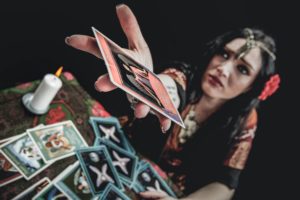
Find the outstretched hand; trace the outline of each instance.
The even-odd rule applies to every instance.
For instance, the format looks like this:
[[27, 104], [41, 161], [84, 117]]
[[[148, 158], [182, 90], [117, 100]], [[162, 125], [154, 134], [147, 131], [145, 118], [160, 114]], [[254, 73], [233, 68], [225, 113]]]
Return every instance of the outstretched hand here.
[[[128, 49], [122, 49], [125, 51], [132, 57], [139, 62], [145, 66], [151, 71], [153, 71], [153, 63], [151, 53], [147, 44], [142, 34], [136, 18], [135, 16], [129, 7], [123, 4], [116, 6], [116, 11], [119, 21], [128, 41]], [[65, 41], [67, 44], [75, 48], [89, 53], [97, 57], [102, 59], [102, 56], [96, 42], [95, 38], [89, 36], [83, 35], [73, 35], [66, 38]], [[99, 91], [104, 92], [108, 92], [113, 90], [117, 88], [110, 80], [108, 74], [103, 74], [105, 75], [100, 76], [95, 83], [95, 88]], [[134, 105], [134, 113], [137, 118], [142, 118], [146, 116], [150, 111], [150, 107], [143, 103], [139, 102]], [[171, 125], [171, 121], [165, 117], [160, 114], [156, 114], [160, 122], [162, 131], [165, 132], [169, 129]]]

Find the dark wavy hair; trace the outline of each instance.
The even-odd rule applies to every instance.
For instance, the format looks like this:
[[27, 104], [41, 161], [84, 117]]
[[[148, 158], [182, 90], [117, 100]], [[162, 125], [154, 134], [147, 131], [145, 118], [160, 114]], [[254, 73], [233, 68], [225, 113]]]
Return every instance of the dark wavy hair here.
[[[262, 66], [260, 71], [252, 85], [250, 90], [238, 96], [224, 104], [218, 111], [209, 118], [207, 124], [212, 124], [215, 128], [217, 123], [219, 123], [223, 130], [229, 134], [229, 138], [228, 142], [230, 142], [232, 138], [241, 134], [241, 131], [250, 112], [254, 109], [258, 108], [260, 101], [258, 98], [269, 78], [276, 73], [275, 62], [273, 58], [265, 51], [261, 49], [262, 61]], [[237, 38], [246, 38], [247, 32], [243, 29], [240, 29], [231, 31], [219, 36], [207, 44], [203, 54], [203, 58], [197, 66], [191, 67], [193, 69], [189, 75], [188, 79], [190, 87], [187, 89], [187, 93], [190, 94], [187, 100], [189, 102], [196, 102], [202, 96], [202, 91], [199, 85], [200, 82], [208, 64], [212, 57], [220, 52], [226, 44]], [[252, 28], [255, 40], [264, 44], [272, 53], [276, 54], [276, 47], [274, 39], [261, 30]]]
[[[261, 51], [262, 55], [262, 66], [260, 71], [252, 85], [250, 90], [226, 102], [219, 110], [214, 113], [201, 125], [199, 134], [195, 134], [192, 139], [183, 144], [187, 146], [181, 151], [186, 174], [188, 178], [186, 178], [186, 193], [188, 194], [205, 185], [213, 179], [219, 176], [224, 176], [223, 171], [228, 169], [220, 167], [220, 162], [222, 162], [234, 144], [236, 137], [244, 133], [242, 131], [245, 125], [246, 120], [252, 110], [258, 108], [260, 101], [258, 98], [262, 91], [266, 82], [275, 72], [275, 64], [273, 59], [266, 51]], [[214, 40], [208, 43], [206, 50], [200, 63], [196, 66], [192, 66], [185, 64], [181, 67], [187, 76], [188, 87], [187, 92], [188, 96], [186, 100], [189, 103], [195, 103], [201, 98], [203, 91], [201, 91], [200, 83], [207, 66], [213, 56], [220, 53], [226, 44], [237, 38], [246, 38], [247, 34], [244, 28], [222, 34]], [[256, 29], [252, 29], [256, 41], [263, 43], [271, 52], [275, 54], [275, 44], [274, 39], [267, 35], [261, 30]], [[202, 159], [204, 162], [195, 162], [195, 156]], [[198, 176], [194, 172], [196, 171], [202, 174]], [[211, 172], [217, 172], [220, 174], [211, 174]], [[226, 180], [228, 177], [224, 177]]]

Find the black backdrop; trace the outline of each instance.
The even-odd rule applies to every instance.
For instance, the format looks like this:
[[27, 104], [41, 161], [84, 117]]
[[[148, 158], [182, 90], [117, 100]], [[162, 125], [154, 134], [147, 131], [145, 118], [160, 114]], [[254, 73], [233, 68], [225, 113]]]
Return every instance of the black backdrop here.
[[[240, 186], [236, 194], [236, 199], [288, 198], [293, 190], [291, 180], [296, 177], [295, 163], [297, 159], [295, 155], [298, 130], [292, 127], [296, 118], [288, 117], [298, 110], [296, 98], [291, 96], [297, 91], [296, 86], [297, 67], [298, 63], [292, 60], [298, 56], [293, 53], [297, 50], [296, 19], [296, 7], [287, 2], [283, 3], [265, 2], [244, 0], [234, 1], [218, 1], [214, 0], [206, 1], [143, 1], [133, 0], [125, 1], [133, 10], [137, 17], [145, 37], [152, 51], [155, 65], [169, 59], [178, 59], [197, 64], [200, 46], [217, 35], [232, 28], [251, 26], [262, 28], [276, 38], [278, 45], [278, 56], [277, 65], [282, 78], [281, 89], [268, 101], [261, 106], [259, 129], [245, 170], [241, 177]], [[118, 116], [127, 111], [123, 103], [118, 102], [126, 100], [120, 91], [102, 94], [96, 92], [93, 85], [98, 76], [106, 72], [103, 62], [88, 54], [73, 49], [63, 43], [65, 37], [76, 33], [92, 35], [91, 26], [94, 26], [123, 47], [127, 44], [115, 14], [115, 4], [120, 2], [105, 0], [88, 2], [61, 1], [62, 3], [13, 3], [1, 7], [0, 18], [1, 29], [0, 34], [1, 43], [0, 82], [0, 90], [20, 83], [40, 79], [47, 73], [54, 73], [59, 66], [63, 65], [65, 70], [72, 72], [77, 78], [82, 86], [95, 98], [99, 100], [111, 113]]]

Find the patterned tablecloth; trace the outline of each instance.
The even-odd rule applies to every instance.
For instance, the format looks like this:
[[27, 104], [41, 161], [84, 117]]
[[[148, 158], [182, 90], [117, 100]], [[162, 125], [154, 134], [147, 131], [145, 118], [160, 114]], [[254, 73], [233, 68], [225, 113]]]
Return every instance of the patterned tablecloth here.
[[[70, 72], [64, 72], [60, 77], [63, 82], [63, 86], [55, 97], [50, 106], [50, 110], [45, 115], [35, 115], [27, 111], [22, 102], [22, 96], [30, 92], [34, 92], [40, 82], [40, 80], [22, 84], [12, 88], [5, 89], [0, 92], [0, 140], [5, 138], [24, 133], [26, 129], [34, 127], [39, 124], [51, 124], [67, 120], [72, 120], [88, 144], [92, 146], [95, 136], [92, 127], [89, 125], [88, 120], [90, 116], [108, 117], [110, 115], [100, 103], [90, 97], [88, 93], [81, 87], [76, 79]], [[27, 181], [23, 178], [0, 188], [0, 199], [10, 199], [35, 183], [43, 177], [47, 177], [51, 180], [55, 177], [69, 165], [75, 162], [76, 158], [74, 155], [56, 162], [39, 174]], [[129, 194], [131, 198], [135, 199], [137, 197]]]

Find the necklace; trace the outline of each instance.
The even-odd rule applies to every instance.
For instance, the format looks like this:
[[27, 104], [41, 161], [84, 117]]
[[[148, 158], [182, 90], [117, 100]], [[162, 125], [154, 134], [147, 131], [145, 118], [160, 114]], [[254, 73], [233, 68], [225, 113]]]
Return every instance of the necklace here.
[[184, 123], [186, 128], [181, 128], [180, 132], [178, 136], [179, 138], [179, 142], [182, 144], [184, 144], [187, 140], [188, 139], [192, 137], [198, 129], [199, 128], [201, 124], [197, 122], [195, 118], [196, 114], [195, 109], [195, 105], [192, 105], [187, 114], [184, 120]]

